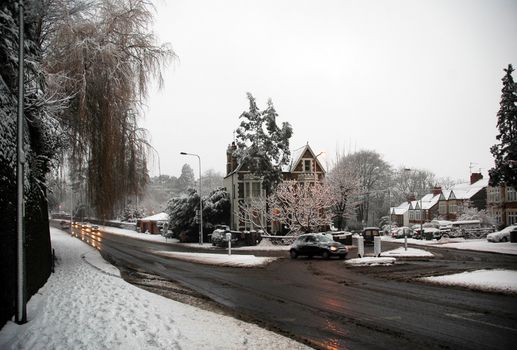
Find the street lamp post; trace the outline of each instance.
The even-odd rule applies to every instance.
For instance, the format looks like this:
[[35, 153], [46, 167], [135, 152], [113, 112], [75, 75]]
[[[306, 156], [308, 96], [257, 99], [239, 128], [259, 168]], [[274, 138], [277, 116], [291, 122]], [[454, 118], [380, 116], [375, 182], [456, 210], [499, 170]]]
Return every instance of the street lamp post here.
[[24, 136], [23, 125], [24, 97], [24, 5], [22, 0], [18, 2], [19, 20], [19, 46], [18, 69], [18, 104], [17, 127], [17, 168], [16, 172], [17, 176], [17, 283], [16, 314], [15, 321], [19, 324], [23, 324], [27, 322], [26, 294], [27, 285], [26, 272], [25, 244], [24, 209], [24, 176], [25, 154], [23, 148], [23, 140]]
[[199, 166], [199, 200], [200, 198], [199, 207], [199, 221], [200, 225], [199, 234], [199, 244], [203, 244], [203, 217], [202, 210], [203, 210], [202, 206], [201, 185], [201, 160], [199, 155], [190, 153], [182, 152], [179, 153], [182, 155], [194, 156], [198, 158]]

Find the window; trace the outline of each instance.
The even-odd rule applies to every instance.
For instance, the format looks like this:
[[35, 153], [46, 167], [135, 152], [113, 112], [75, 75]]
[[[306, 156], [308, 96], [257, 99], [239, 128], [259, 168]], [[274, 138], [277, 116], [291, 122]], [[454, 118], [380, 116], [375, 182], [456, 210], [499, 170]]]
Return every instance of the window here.
[[449, 203], [449, 213], [457, 213], [457, 205], [455, 201]]
[[501, 201], [500, 188], [498, 187], [488, 187], [487, 192], [487, 202], [492, 203], [497, 203]]
[[244, 185], [244, 198], [249, 198], [250, 196], [251, 191], [250, 190], [250, 182], [245, 182]]
[[420, 221], [421, 221], [421, 210], [415, 210], [415, 220]]
[[252, 197], [260, 197], [261, 195], [261, 184], [258, 182], [253, 182], [252, 185]]
[[304, 172], [312, 172], [311, 160], [304, 160]]
[[500, 210], [490, 210], [490, 215], [494, 220], [496, 225], [498, 226], [502, 223], [501, 212]]
[[259, 182], [254, 181], [250, 182], [245, 182], [244, 185], [244, 198], [254, 198], [261, 197], [261, 183]]
[[415, 215], [414, 210], [409, 210], [409, 220], [415, 220]]
[[509, 201], [517, 201], [517, 194], [516, 190], [512, 187], [506, 187], [506, 200]]
[[517, 224], [517, 209], [508, 209], [507, 214], [507, 225], [510, 225]]
[[447, 203], [444, 201], [440, 201], [439, 204], [439, 214], [446, 214], [447, 212]]

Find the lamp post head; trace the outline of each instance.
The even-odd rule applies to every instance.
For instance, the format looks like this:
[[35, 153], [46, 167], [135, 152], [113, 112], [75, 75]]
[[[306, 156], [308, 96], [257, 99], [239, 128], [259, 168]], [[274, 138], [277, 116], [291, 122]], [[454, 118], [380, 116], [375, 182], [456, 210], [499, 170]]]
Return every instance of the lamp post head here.
[[180, 155], [187, 155], [187, 153], [185, 152], [180, 152]]

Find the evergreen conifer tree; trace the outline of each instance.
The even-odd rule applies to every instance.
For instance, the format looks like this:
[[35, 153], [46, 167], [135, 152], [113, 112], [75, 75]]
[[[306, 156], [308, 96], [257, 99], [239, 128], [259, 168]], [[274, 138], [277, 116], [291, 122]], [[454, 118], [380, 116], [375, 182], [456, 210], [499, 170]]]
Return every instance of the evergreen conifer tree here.
[[267, 194], [273, 193], [271, 192], [281, 180], [282, 172], [282, 166], [287, 165], [290, 159], [289, 140], [292, 135], [292, 126], [287, 122], [283, 122], [280, 128], [276, 121], [278, 115], [270, 98], [267, 107], [263, 112], [258, 108], [254, 98], [250, 93], [247, 94], [250, 105], [249, 110], [242, 113], [240, 117], [242, 120], [240, 126], [237, 130], [237, 144], [238, 148], [236, 156], [241, 164], [245, 164], [248, 168], [250, 172], [262, 179], [262, 184]]
[[507, 69], [503, 69], [506, 73], [502, 80], [503, 84], [502, 93], [499, 112], [497, 114], [498, 119], [497, 126], [499, 133], [496, 137], [500, 143], [492, 146], [490, 150], [494, 157], [496, 166], [489, 171], [490, 179], [490, 185], [494, 186], [504, 184], [517, 188], [517, 94], [517, 86], [513, 80], [512, 73], [514, 70], [510, 63]]

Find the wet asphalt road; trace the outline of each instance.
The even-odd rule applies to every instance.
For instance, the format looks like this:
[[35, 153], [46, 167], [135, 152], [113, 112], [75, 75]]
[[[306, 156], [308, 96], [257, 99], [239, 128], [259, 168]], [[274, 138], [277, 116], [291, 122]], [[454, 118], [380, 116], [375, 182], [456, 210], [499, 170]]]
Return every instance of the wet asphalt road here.
[[444, 249], [431, 249], [438, 257], [430, 261], [406, 262], [390, 267], [362, 268], [346, 268], [341, 260], [303, 259], [292, 260], [282, 258], [264, 268], [230, 268], [194, 264], [156, 256], [152, 250], [191, 250], [101, 232], [87, 240], [107, 256], [119, 263], [139, 268], [180, 282], [232, 310], [234, 314], [321, 349], [495, 349], [511, 349], [517, 341], [517, 296], [477, 292], [461, 289], [436, 286], [415, 281], [414, 277], [482, 268], [504, 267], [517, 270], [517, 260], [515, 256]]

